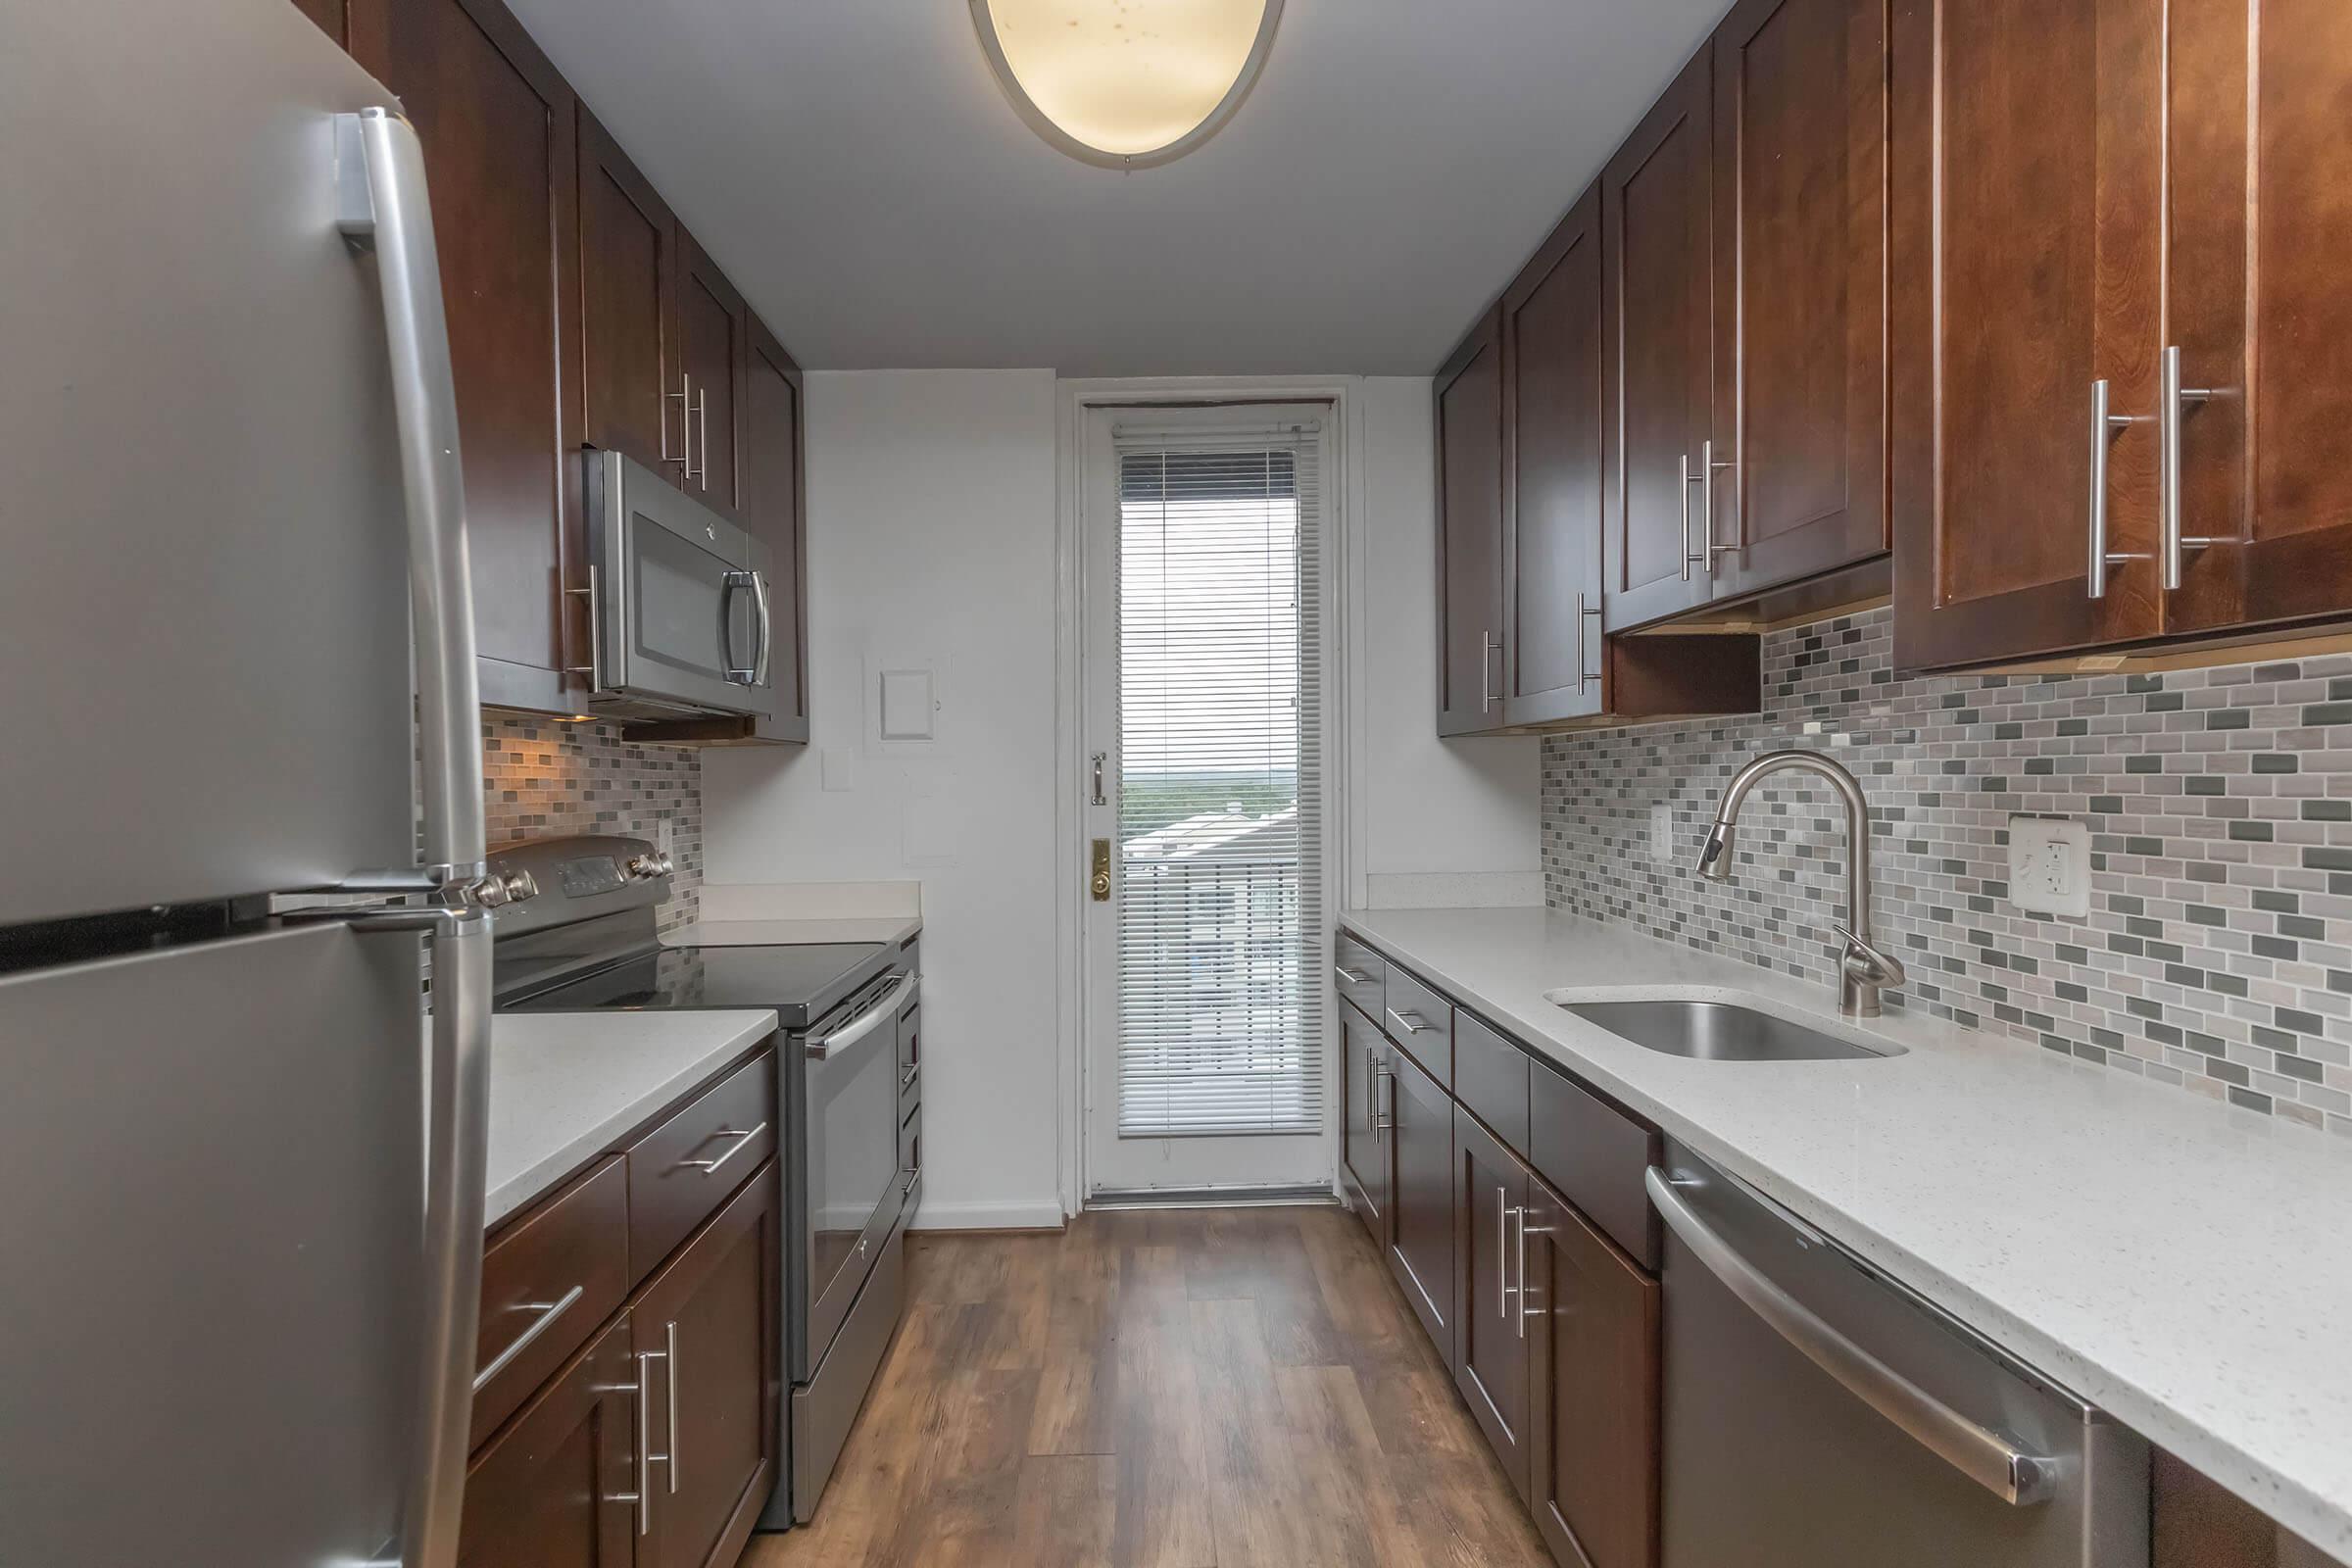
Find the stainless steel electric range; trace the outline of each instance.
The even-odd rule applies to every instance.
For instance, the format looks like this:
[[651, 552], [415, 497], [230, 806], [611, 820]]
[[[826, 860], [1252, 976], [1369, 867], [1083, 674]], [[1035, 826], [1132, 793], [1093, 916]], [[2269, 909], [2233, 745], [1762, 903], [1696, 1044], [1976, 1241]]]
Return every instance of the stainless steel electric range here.
[[920, 1178], [915, 1113], [919, 1108], [919, 984], [913, 944], [867, 942], [739, 946], [666, 946], [658, 935], [659, 909], [670, 893], [672, 866], [650, 843], [617, 835], [529, 841], [491, 857], [494, 874], [527, 873], [538, 893], [496, 911], [495, 1007], [503, 1011], [772, 1007], [780, 1023], [777, 1127], [785, 1225], [782, 1346], [792, 1395], [783, 1404], [785, 1465], [760, 1525], [771, 1531], [808, 1520], [899, 1320], [904, 1302], [904, 1220], [914, 1208]]

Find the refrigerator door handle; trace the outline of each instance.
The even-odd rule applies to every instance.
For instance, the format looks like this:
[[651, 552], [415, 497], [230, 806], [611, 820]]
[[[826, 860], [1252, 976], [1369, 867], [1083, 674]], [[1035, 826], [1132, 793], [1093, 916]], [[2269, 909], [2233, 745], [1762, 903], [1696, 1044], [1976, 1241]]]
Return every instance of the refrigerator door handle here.
[[358, 917], [357, 930], [427, 930], [433, 982], [422, 1257], [421, 1407], [396, 1556], [404, 1568], [448, 1568], [457, 1561], [479, 1299], [486, 1161], [492, 932], [487, 911], [467, 905], [466, 889], [486, 873], [478, 691], [457, 408], [421, 145], [413, 127], [392, 110], [373, 108], [334, 118], [339, 229], [355, 248], [375, 254], [391, 371], [408, 537], [421, 771], [421, 855], [425, 874], [454, 904]]
[[456, 398], [420, 142], [411, 124], [390, 109], [373, 108], [335, 117], [339, 229], [356, 248], [376, 255], [391, 369], [408, 532], [422, 778], [421, 856], [428, 876], [447, 889], [477, 880], [485, 871], [478, 688]]

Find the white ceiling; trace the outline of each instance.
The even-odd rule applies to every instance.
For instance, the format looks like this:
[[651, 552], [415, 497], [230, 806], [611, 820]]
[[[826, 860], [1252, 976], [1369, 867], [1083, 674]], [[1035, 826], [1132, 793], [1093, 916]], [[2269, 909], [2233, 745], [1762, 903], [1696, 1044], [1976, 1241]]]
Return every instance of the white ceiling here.
[[1290, 0], [1263, 76], [1235, 120], [1200, 151], [1162, 168], [1126, 173], [1081, 165], [1047, 146], [1015, 117], [986, 66], [964, 0], [511, 0], [530, 30], [806, 368], [1049, 367], [1064, 374], [1428, 373], [1556, 220], [1722, 11], [1724, 0]]

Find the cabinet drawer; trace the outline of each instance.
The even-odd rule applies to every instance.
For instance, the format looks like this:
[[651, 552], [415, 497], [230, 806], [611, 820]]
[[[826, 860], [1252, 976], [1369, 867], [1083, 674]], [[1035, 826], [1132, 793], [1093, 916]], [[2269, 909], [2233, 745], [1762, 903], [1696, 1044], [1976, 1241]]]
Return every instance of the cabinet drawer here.
[[1531, 1058], [1513, 1043], [1468, 1013], [1456, 1011], [1452, 1041], [1455, 1098], [1492, 1130], [1515, 1153], [1525, 1158], [1529, 1152]]
[[629, 1286], [627, 1179], [623, 1160], [613, 1156], [500, 1233], [484, 1254], [476, 1357], [477, 1379], [470, 1419], [469, 1447], [481, 1443], [564, 1363], [621, 1303]]
[[1378, 1021], [1382, 1017], [1385, 960], [1376, 953], [1344, 933], [1336, 938], [1335, 984], [1340, 995], [1356, 1005], [1366, 1016]]
[[1531, 1061], [1530, 1160], [1540, 1174], [1643, 1267], [1654, 1272], [1659, 1266], [1659, 1245], [1644, 1187], [1644, 1173], [1661, 1155], [1660, 1135], [1555, 1070]]
[[776, 1054], [766, 1050], [663, 1121], [628, 1149], [629, 1252], [632, 1276], [640, 1278], [660, 1262], [775, 1151]]
[[1451, 1088], [1453, 1011], [1449, 1000], [1393, 963], [1385, 968], [1383, 1006], [1379, 1019], [1385, 1031], [1440, 1084]]

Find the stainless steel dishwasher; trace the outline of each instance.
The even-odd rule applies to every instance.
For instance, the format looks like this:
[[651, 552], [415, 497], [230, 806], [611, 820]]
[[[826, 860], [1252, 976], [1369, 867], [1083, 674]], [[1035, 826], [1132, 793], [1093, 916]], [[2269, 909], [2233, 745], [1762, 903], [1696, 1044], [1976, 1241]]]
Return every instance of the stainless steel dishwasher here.
[[2148, 1451], [2143, 1442], [1742, 1184], [1669, 1144], [1666, 1166], [1648, 1171], [1651, 1201], [1665, 1225], [1662, 1568], [2148, 1568]]

